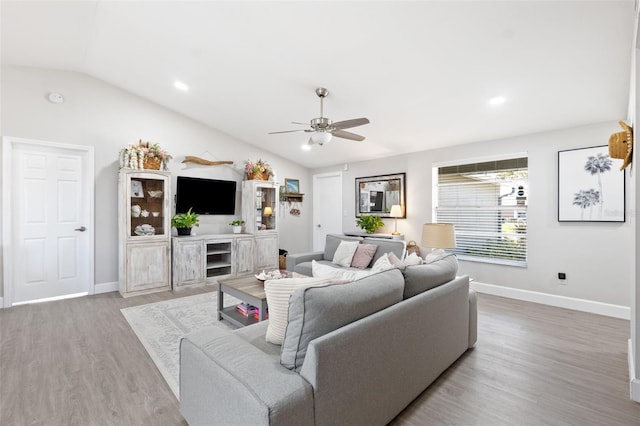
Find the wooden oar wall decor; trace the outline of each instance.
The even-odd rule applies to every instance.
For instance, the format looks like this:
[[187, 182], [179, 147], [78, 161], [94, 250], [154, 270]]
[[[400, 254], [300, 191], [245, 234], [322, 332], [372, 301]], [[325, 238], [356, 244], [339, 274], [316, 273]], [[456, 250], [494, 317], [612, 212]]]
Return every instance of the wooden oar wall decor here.
[[211, 161], [203, 159], [199, 157], [191, 156], [185, 156], [185, 158], [182, 162], [182, 163], [186, 163], [190, 162], [202, 165], [206, 165], [210, 166], [215, 165], [219, 165], [228, 164], [232, 165], [234, 161]]

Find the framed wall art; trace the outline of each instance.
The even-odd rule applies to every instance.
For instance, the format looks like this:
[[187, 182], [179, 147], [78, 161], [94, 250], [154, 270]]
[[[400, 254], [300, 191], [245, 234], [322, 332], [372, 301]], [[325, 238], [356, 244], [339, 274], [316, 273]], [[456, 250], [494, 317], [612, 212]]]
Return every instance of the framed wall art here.
[[607, 145], [587, 148], [568, 150], [558, 152], [558, 222], [625, 222], [625, 173], [619, 170], [621, 160], [614, 160], [609, 157]]
[[299, 180], [297, 179], [293, 179], [285, 178], [285, 192], [290, 193], [300, 193], [300, 187]]
[[133, 180], [131, 180], [131, 197], [134, 198], [143, 198], [144, 196], [143, 188], [142, 183], [141, 181]]
[[406, 218], [405, 211], [406, 206], [405, 199], [405, 173], [396, 173], [398, 174], [363, 177], [359, 177], [355, 179], [356, 211], [356, 218], [364, 214], [390, 218], [390, 213], [392, 205], [401, 205], [403, 214], [402, 218]]

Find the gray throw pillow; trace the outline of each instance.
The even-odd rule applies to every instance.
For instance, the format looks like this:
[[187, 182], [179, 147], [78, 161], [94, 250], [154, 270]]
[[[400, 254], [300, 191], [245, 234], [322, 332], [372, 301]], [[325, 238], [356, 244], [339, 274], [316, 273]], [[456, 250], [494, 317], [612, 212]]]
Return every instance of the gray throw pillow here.
[[425, 291], [443, 284], [455, 278], [458, 268], [457, 257], [453, 254], [449, 254], [436, 261], [428, 264], [413, 265], [405, 267], [402, 271], [405, 281], [405, 285], [403, 299], [407, 299]]
[[401, 301], [404, 282], [402, 274], [396, 269], [391, 269], [350, 283], [295, 290], [289, 302], [289, 320], [281, 350], [280, 362], [285, 367], [300, 372], [306, 353], [308, 344], [316, 338], [322, 336], [343, 326], [363, 318]]

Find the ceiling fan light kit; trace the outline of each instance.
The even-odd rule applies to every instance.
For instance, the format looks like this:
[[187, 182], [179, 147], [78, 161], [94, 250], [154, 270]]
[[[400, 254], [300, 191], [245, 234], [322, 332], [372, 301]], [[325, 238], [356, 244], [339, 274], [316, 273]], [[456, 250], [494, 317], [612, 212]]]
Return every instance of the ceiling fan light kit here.
[[[335, 122], [330, 119], [323, 116], [323, 99], [328, 96], [329, 92], [326, 88], [316, 88], [316, 94], [320, 99], [320, 117], [314, 118], [310, 121], [310, 129], [291, 130], [274, 132], [268, 134], [275, 134], [297, 132], [303, 132], [312, 133], [308, 143], [310, 145], [316, 144], [321, 146], [330, 141], [334, 136], [340, 138], [358, 141], [362, 141], [366, 137], [350, 132], [343, 130], [359, 126], [370, 123], [366, 117]], [[295, 124], [306, 124], [304, 123], [292, 122]]]
[[332, 134], [326, 131], [317, 131], [311, 135], [310, 141], [314, 144], [317, 144], [321, 146], [329, 142], [332, 138]]

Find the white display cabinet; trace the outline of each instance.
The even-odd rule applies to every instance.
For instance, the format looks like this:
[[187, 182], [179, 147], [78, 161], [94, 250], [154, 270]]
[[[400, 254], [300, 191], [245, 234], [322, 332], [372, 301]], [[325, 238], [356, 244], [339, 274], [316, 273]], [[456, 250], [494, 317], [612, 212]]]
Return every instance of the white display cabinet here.
[[278, 185], [273, 182], [257, 180], [249, 180], [243, 181], [242, 202], [242, 217], [245, 222], [245, 232], [252, 234], [271, 233], [278, 233], [278, 216], [277, 211], [279, 203], [278, 200]]
[[245, 222], [245, 232], [255, 235], [255, 264], [256, 272], [266, 269], [273, 269], [278, 268], [278, 234], [279, 230], [278, 215], [279, 200], [278, 193], [279, 187], [277, 183], [258, 180], [243, 181], [242, 204], [242, 217]]
[[171, 289], [171, 238], [170, 215], [170, 173], [165, 171], [121, 169], [119, 173], [119, 200], [118, 205], [119, 227], [119, 292], [124, 297], [160, 291], [165, 291]]

